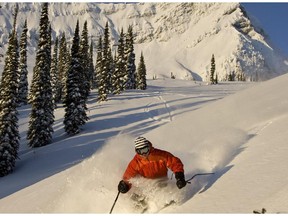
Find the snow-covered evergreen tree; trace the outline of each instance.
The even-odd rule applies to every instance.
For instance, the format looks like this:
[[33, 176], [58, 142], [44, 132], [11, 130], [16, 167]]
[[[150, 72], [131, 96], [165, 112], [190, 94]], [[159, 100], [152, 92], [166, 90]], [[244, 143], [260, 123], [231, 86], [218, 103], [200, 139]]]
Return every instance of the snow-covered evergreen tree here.
[[0, 176], [5, 176], [12, 172], [15, 166], [15, 162], [18, 156], [19, 142], [20, 138], [18, 128], [18, 114], [17, 109], [18, 103], [17, 99], [18, 77], [18, 73], [19, 55], [17, 37], [16, 28], [16, 24], [18, 9], [17, 5], [16, 7], [14, 17], [14, 27], [12, 32], [9, 37], [8, 49], [6, 53], [4, 69], [2, 73], [1, 85], [0, 90]]
[[126, 86], [127, 76], [126, 67], [125, 48], [125, 36], [123, 32], [123, 29], [121, 29], [120, 36], [118, 43], [117, 55], [116, 59], [115, 72], [114, 72], [112, 80], [113, 80], [113, 84], [114, 94], [119, 94], [124, 91], [124, 90]]
[[110, 71], [110, 63], [111, 61], [109, 53], [110, 45], [109, 30], [108, 21], [105, 26], [103, 43], [102, 46], [102, 65], [103, 69], [100, 73], [99, 75], [98, 90], [98, 101], [106, 101], [108, 96], [109, 90], [109, 79], [108, 79]]
[[53, 130], [52, 126], [54, 121], [54, 116], [53, 112], [54, 110], [52, 94], [50, 71], [51, 55], [51, 31], [50, 24], [48, 16], [48, 3], [43, 3], [40, 21], [40, 26], [38, 46], [37, 49], [35, 66], [33, 72], [33, 77], [30, 92], [29, 102], [31, 103], [31, 110], [30, 117], [29, 126], [27, 134], [27, 138], [29, 141], [28, 145], [31, 147], [39, 147], [47, 145], [51, 142]]
[[[50, 68], [51, 68], [52, 58], [52, 35], [51, 36], [52, 32], [52, 27], [50, 22], [49, 21], [48, 30], [48, 36], [47, 34], [48, 38], [47, 37], [48, 41], [48, 47], [47, 51], [48, 53], [48, 57], [47, 62]], [[50, 81], [51, 79], [51, 74], [50, 76]], [[51, 85], [51, 80], [50, 83]]]
[[93, 44], [92, 39], [90, 44], [89, 51], [89, 73], [88, 71], [90, 83], [90, 88], [93, 89], [94, 87], [95, 86], [96, 86], [94, 78], [94, 67], [93, 58], [94, 60], [93, 54], [94, 50], [93, 48]]
[[237, 81], [246, 81], [245, 73], [243, 71], [240, 63], [238, 59], [236, 62], [236, 69], [235, 67]]
[[66, 77], [67, 73], [69, 60], [67, 44], [66, 39], [65, 33], [63, 33], [60, 40], [59, 48], [58, 67], [58, 78], [60, 82], [60, 84], [61, 100], [65, 94]]
[[103, 50], [102, 45], [102, 37], [100, 36], [98, 41], [97, 48], [97, 53], [95, 69], [94, 76], [93, 80], [95, 80], [94, 84], [96, 85], [92, 87], [94, 88], [94, 89], [99, 87], [100, 83], [100, 74], [102, 73], [103, 69], [102, 54]]
[[145, 90], [147, 88], [146, 79], [146, 69], [143, 53], [141, 52], [140, 60], [137, 71], [136, 78], [136, 88], [141, 90]]
[[52, 58], [51, 65], [50, 73], [51, 75], [51, 83], [53, 99], [54, 108], [58, 107], [57, 106], [57, 103], [60, 102], [61, 98], [61, 83], [59, 78], [58, 69], [58, 37], [56, 37]]
[[210, 77], [210, 82], [211, 84], [215, 84], [214, 74], [215, 74], [216, 67], [215, 62], [215, 58], [213, 53], [212, 55], [211, 62]]
[[129, 25], [127, 34], [126, 35], [125, 51], [126, 59], [126, 75], [127, 73], [126, 89], [135, 89], [136, 87], [135, 73], [136, 69], [135, 62], [134, 43], [133, 29], [131, 25]]
[[67, 133], [72, 135], [80, 132], [80, 127], [85, 124], [88, 119], [86, 112], [87, 108], [85, 102], [83, 102], [84, 98], [83, 98], [81, 90], [83, 78], [83, 68], [81, 63], [80, 48], [79, 25], [79, 20], [77, 22], [73, 39], [73, 42], [71, 50], [71, 60], [69, 69], [67, 74], [66, 87], [66, 94], [64, 99], [65, 113], [64, 120], [65, 130]]
[[83, 68], [82, 73], [83, 73], [82, 76], [81, 88], [82, 94], [85, 100], [87, 100], [87, 98], [90, 93], [91, 86], [90, 85], [90, 73], [89, 69], [90, 65], [90, 58], [89, 49], [88, 34], [87, 21], [85, 21], [84, 24], [81, 36], [80, 43], [79, 53], [80, 55], [80, 61], [82, 65]]
[[108, 52], [108, 53], [110, 61], [109, 68], [108, 80], [110, 81], [108, 81], [109, 85], [109, 93], [113, 93], [114, 92], [113, 83], [112, 85], [113, 81], [113, 76], [115, 72], [115, 62], [112, 54], [112, 50], [110, 48]]
[[18, 95], [19, 105], [26, 105], [28, 102], [28, 81], [27, 58], [27, 30], [28, 32], [27, 24], [27, 20], [25, 20], [21, 36], [20, 41], [20, 56], [19, 75], [19, 80]]

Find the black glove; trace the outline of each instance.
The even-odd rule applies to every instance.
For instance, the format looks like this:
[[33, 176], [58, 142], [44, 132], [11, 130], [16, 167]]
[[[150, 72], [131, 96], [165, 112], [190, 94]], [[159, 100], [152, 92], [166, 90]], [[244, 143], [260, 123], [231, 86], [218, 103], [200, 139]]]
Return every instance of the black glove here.
[[185, 177], [183, 172], [176, 172], [175, 175], [176, 181], [177, 179], [176, 184], [179, 189], [180, 189], [184, 187], [185, 187], [187, 182], [186, 183]]
[[122, 193], [127, 193], [128, 192], [130, 188], [128, 184], [123, 180], [121, 180], [118, 185], [118, 191]]

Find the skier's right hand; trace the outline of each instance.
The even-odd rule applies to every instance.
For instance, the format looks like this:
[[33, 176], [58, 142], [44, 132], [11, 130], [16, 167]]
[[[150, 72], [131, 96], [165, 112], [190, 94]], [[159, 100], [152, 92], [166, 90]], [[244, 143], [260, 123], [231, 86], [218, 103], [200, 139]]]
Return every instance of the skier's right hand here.
[[181, 179], [177, 180], [176, 184], [179, 189], [180, 189], [186, 186], [186, 182], [185, 179]]
[[130, 188], [128, 184], [123, 180], [121, 180], [118, 185], [118, 191], [122, 193], [127, 193], [128, 192]]

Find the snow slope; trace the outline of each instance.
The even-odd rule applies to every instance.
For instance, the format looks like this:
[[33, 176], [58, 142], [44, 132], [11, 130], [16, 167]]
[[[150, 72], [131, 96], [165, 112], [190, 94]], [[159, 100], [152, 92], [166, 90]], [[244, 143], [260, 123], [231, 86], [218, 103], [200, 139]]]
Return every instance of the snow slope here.
[[[54, 138], [54, 142], [47, 146], [35, 149], [29, 149], [26, 144], [25, 135], [27, 128], [29, 106], [20, 108], [21, 149], [14, 173], [0, 179], [0, 213], [109, 213], [117, 193], [117, 185], [127, 165], [134, 154], [133, 139], [140, 135], [147, 137], [156, 147], [168, 150], [183, 160], [187, 180], [196, 173], [215, 172], [212, 176], [198, 176], [182, 190], [177, 189], [174, 178], [170, 179], [166, 188], [155, 188], [155, 181], [140, 178], [134, 179], [134, 187], [126, 194], [121, 194], [112, 213], [138, 213], [129, 198], [134, 191], [141, 191], [149, 197], [149, 213], [251, 213], [256, 209], [266, 208], [269, 213], [287, 213], [288, 184], [287, 169], [287, 136], [288, 100], [286, 96], [288, 75], [284, 75], [262, 83], [223, 83], [211, 86], [200, 82], [177, 80], [149, 80], [147, 91], [130, 91], [115, 97], [104, 103], [96, 103], [96, 94], [92, 94], [89, 101], [89, 121], [80, 134], [70, 137], [65, 135], [62, 124], [64, 112], [61, 106], [55, 112], [56, 120]], [[176, 200], [176, 204], [162, 209], [170, 200]]]

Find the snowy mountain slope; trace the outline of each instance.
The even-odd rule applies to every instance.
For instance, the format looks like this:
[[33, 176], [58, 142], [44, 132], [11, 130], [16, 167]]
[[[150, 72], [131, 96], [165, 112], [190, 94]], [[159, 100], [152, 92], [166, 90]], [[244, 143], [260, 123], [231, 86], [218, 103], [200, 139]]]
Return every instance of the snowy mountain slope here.
[[[285, 96], [285, 86], [288, 76], [285, 75], [240, 92], [188, 114], [184, 114], [175, 121], [145, 135], [157, 143], [169, 143], [171, 148], [177, 142], [177, 150], [181, 153], [185, 152], [188, 166], [188, 170], [201, 169], [205, 171], [214, 170], [217, 174], [202, 185], [192, 199], [178, 208], [166, 210], [167, 212], [188, 213], [252, 213], [251, 209], [260, 209], [264, 207], [272, 212], [287, 212], [287, 195], [283, 191], [287, 191], [287, 175], [286, 156], [288, 149], [286, 142], [288, 134], [286, 129], [288, 115], [287, 111], [288, 101]], [[181, 130], [170, 130], [181, 125], [187, 125], [187, 121], [191, 123], [188, 127], [181, 127]], [[206, 192], [201, 193], [202, 189]]]
[[[89, 121], [78, 136], [66, 137], [61, 122], [63, 118], [63, 108], [57, 109], [55, 131], [53, 144], [39, 149], [31, 150], [25, 145], [24, 135], [27, 130], [26, 107], [21, 110], [21, 154], [15, 172], [8, 176], [0, 179], [0, 194], [7, 193], [0, 201], [0, 213], [108, 213], [117, 194], [117, 185], [128, 163], [134, 154], [133, 143], [134, 137], [143, 135], [152, 141], [155, 147], [165, 149], [180, 157], [184, 163], [186, 179], [197, 173], [215, 172], [214, 176], [198, 176], [182, 190], [178, 190], [173, 179], [168, 181], [168, 187], [162, 190], [154, 188], [155, 181], [138, 178], [134, 180], [134, 186], [129, 193], [120, 195], [112, 213], [138, 213], [129, 197], [133, 191], [144, 189], [144, 194], [148, 194], [150, 207], [148, 213], [251, 213], [256, 209], [266, 208], [269, 213], [288, 213], [287, 204], [287, 135], [288, 101], [286, 96], [288, 76], [284, 75], [268, 81], [256, 84], [240, 83], [223, 83], [214, 86], [180, 80], [148, 80], [148, 91], [129, 91], [104, 103], [97, 104], [93, 93], [89, 101]], [[178, 203], [162, 209], [165, 203], [174, 200]], [[23, 181], [30, 184], [23, 186]]]
[[[250, 21], [244, 9], [237, 3], [153, 3], [117, 4], [83, 3], [51, 3], [49, 9], [54, 38], [64, 32], [71, 43], [77, 19], [80, 20], [81, 27], [87, 19], [90, 36], [95, 45], [100, 34], [102, 34], [106, 22], [109, 22], [111, 33], [112, 45], [117, 45], [120, 29], [127, 31], [128, 25], [133, 25], [135, 34], [136, 66], [142, 50], [143, 51], [147, 68], [148, 78], [156, 77], [170, 77], [171, 72], [179, 79], [193, 79], [206, 81], [210, 68], [212, 54], [216, 55], [216, 69], [219, 79], [223, 79], [228, 74], [233, 72], [242, 71], [246, 74], [247, 80], [264, 80], [284, 73], [288, 68], [283, 58], [269, 42], [268, 38], [260, 27]], [[34, 64], [33, 56], [37, 45], [38, 24], [41, 7], [40, 3], [19, 3], [18, 35], [21, 33], [21, 27], [26, 17], [28, 21], [28, 35], [30, 39], [29, 52], [30, 78]], [[4, 45], [1, 49], [0, 53], [5, 54], [5, 47], [12, 24], [12, 12], [14, 8], [14, 3], [1, 3], [0, 16], [0, 41]], [[3, 58], [0, 66], [3, 67]]]

